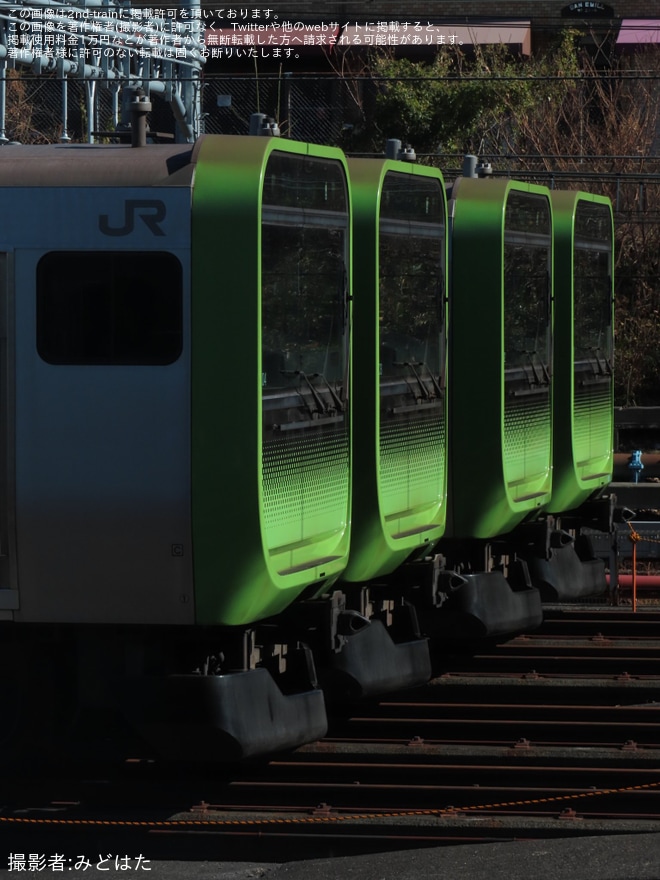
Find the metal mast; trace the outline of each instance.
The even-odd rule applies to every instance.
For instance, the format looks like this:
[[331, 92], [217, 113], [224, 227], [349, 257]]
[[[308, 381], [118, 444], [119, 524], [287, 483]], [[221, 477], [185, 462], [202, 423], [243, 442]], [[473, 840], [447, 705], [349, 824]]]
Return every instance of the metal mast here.
[[205, 59], [202, 12], [199, 0], [179, 0], [176, 6], [163, 11], [164, 17], [145, 16], [142, 9], [132, 7], [130, 0], [70, 0], [60, 3], [53, 0], [0, 0], [0, 140], [6, 141], [6, 69], [21, 67], [28, 68], [35, 74], [55, 74], [61, 82], [62, 141], [68, 141], [68, 84], [73, 78], [84, 81], [88, 141], [93, 142], [98, 127], [96, 89], [110, 89], [113, 93], [114, 122], [118, 128], [130, 126], [130, 105], [138, 89], [148, 98], [158, 97], [170, 103], [176, 122], [176, 141], [191, 142], [201, 133], [201, 73]]

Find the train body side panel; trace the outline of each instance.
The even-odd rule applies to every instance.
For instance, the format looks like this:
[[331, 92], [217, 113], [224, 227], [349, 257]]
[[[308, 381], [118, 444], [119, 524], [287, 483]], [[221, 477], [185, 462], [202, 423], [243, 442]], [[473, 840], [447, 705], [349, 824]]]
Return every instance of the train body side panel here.
[[[449, 536], [465, 538], [487, 538], [507, 533], [527, 517], [536, 515], [549, 502], [552, 482], [551, 353], [552, 300], [552, 251], [549, 191], [542, 187], [510, 181], [462, 179], [455, 185], [452, 239], [452, 290], [450, 296], [450, 431]], [[543, 221], [541, 232], [535, 225], [539, 211]]]
[[[192, 480], [195, 586], [197, 623], [240, 625], [280, 613], [303, 592], [319, 592], [339, 576], [347, 562], [350, 524], [350, 442], [347, 411], [331, 416], [330, 378], [314, 359], [324, 356], [316, 337], [302, 338], [303, 323], [312, 327], [319, 317], [318, 304], [325, 302], [320, 290], [325, 281], [318, 267], [327, 257], [318, 242], [341, 213], [343, 242], [351, 241], [345, 163], [339, 150], [274, 139], [234, 137], [202, 139], [198, 152], [193, 202], [193, 283]], [[332, 185], [314, 172], [323, 161], [332, 166], [343, 182], [343, 211], [324, 211], [302, 204]], [[337, 292], [350, 283], [350, 259], [336, 278]], [[290, 172], [293, 165], [310, 176], [307, 183]], [[338, 312], [349, 308], [337, 298]], [[296, 343], [290, 350], [285, 339]]]
[[[193, 619], [190, 518], [189, 307], [190, 188], [52, 187], [4, 190], [3, 198], [11, 201], [12, 213], [4, 215], [0, 239], [13, 241], [15, 336], [15, 502], [16, 574], [20, 605], [14, 616], [20, 621], [114, 623], [190, 623]], [[130, 326], [101, 342], [89, 336], [86, 313], [101, 308], [105, 296], [124, 301]], [[162, 287], [169, 275], [179, 291], [169, 302], [178, 330], [160, 326]], [[144, 354], [141, 333], [156, 315], [157, 326]], [[125, 352], [118, 341], [122, 331], [129, 338]], [[164, 341], [171, 332], [180, 333], [180, 341]], [[112, 291], [105, 283], [112, 273]]]

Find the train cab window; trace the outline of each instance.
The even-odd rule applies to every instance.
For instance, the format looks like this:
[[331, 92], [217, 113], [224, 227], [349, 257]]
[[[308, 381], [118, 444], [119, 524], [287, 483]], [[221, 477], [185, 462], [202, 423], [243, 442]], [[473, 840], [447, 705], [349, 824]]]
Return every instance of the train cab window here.
[[183, 340], [182, 307], [183, 274], [180, 262], [173, 254], [165, 252], [81, 252], [59, 251], [45, 254], [37, 265], [37, 349], [40, 357], [48, 363], [62, 365], [167, 365], [177, 360], [181, 353]]
[[434, 178], [388, 172], [384, 179], [380, 208], [379, 231], [380, 363], [382, 394], [385, 383], [392, 390], [392, 380], [396, 378], [407, 380], [414, 376], [420, 384], [419, 391], [424, 399], [436, 399], [440, 387], [444, 361], [443, 331], [444, 307], [444, 203], [440, 181]]
[[[337, 395], [342, 395], [347, 365], [346, 325], [348, 317], [348, 197], [343, 167], [335, 160], [273, 152], [267, 164], [263, 190], [261, 263], [262, 267], [262, 385], [264, 397], [292, 390], [299, 401], [307, 400], [307, 408], [337, 409]], [[322, 407], [318, 400], [331, 401]]]
[[511, 192], [507, 198], [504, 237], [504, 337], [506, 368], [525, 367], [531, 368], [535, 374], [542, 375], [543, 366], [549, 366], [551, 339], [550, 279], [551, 265], [551, 224], [549, 202], [545, 196], [524, 192]]
[[612, 281], [611, 277], [612, 245], [611, 213], [608, 206], [580, 201], [577, 206], [575, 220], [574, 259], [574, 354], [576, 360], [593, 359], [611, 366], [613, 352], [612, 331]]

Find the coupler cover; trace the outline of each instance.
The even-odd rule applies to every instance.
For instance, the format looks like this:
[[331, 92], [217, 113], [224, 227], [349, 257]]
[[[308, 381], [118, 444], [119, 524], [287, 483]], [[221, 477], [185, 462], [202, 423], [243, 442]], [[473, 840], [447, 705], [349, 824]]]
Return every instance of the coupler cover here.
[[452, 589], [446, 600], [438, 610], [425, 616], [421, 620], [424, 632], [435, 639], [442, 639], [449, 643], [461, 643], [484, 639], [497, 639], [536, 629], [543, 620], [540, 592], [530, 586], [514, 591], [500, 571], [490, 571], [471, 574], [452, 574]]
[[284, 695], [266, 669], [257, 669], [220, 675], [175, 675], [134, 680], [129, 688], [134, 698], [127, 714], [130, 721], [151, 747], [165, 760], [224, 762], [297, 747], [323, 737], [327, 731], [327, 719], [323, 694], [319, 689]]
[[427, 638], [419, 638], [400, 643], [394, 643], [382, 621], [376, 620], [369, 621], [355, 613], [354, 618], [358, 622], [351, 633], [347, 635], [340, 651], [332, 655], [328, 663], [318, 665], [320, 683], [330, 700], [355, 700], [427, 683], [431, 676], [431, 662]]
[[556, 530], [552, 532], [548, 559], [532, 555], [526, 560], [532, 584], [539, 589], [543, 602], [552, 602], [574, 600], [590, 596], [603, 595], [608, 589], [604, 561], [595, 557], [590, 547], [590, 542], [584, 540], [580, 541], [581, 553], [572, 536], [564, 532]]

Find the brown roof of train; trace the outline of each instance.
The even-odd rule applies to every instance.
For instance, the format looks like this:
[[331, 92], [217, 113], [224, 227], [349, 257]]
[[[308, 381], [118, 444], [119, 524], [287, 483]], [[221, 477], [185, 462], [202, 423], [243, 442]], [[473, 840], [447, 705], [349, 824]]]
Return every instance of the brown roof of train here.
[[192, 144], [149, 145], [139, 148], [123, 145], [58, 144], [52, 145], [8, 145], [0, 147], [0, 187], [47, 186], [96, 186], [101, 187], [171, 185], [190, 186], [194, 164]]

